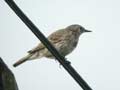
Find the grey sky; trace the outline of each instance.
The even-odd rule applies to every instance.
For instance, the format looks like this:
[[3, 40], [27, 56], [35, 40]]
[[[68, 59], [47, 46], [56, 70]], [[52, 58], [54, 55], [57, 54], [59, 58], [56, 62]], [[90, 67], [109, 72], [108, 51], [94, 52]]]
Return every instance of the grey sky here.
[[[119, 43], [120, 34], [119, 36], [120, 30], [119, 24], [120, 22], [120, 12], [119, 7], [120, 0], [19, 0], [15, 0], [20, 7], [26, 14], [37, 26], [46, 36], [58, 29], [63, 28], [71, 24], [79, 24], [92, 31], [94, 33], [84, 34], [80, 37], [80, 41], [77, 48], [75, 49], [73, 53], [67, 56], [67, 59], [70, 60], [75, 68], [94, 90], [120, 90], [120, 69], [119, 71], [120, 65], [120, 60], [119, 62], [120, 57], [119, 52], [120, 54], [120, 41]], [[12, 64], [26, 54], [26, 52], [35, 46], [39, 43], [39, 41], [22, 22], [8, 6], [5, 2], [1, 0], [0, 3], [0, 55], [11, 69], [14, 73], [17, 80], [18, 84], [20, 90], [41, 90], [39, 89], [46, 90], [82, 90], [77, 84], [63, 68], [59, 68], [59, 64], [53, 60], [51, 60], [44, 58], [40, 60], [33, 61], [27, 62], [17, 68], [12, 67]]]

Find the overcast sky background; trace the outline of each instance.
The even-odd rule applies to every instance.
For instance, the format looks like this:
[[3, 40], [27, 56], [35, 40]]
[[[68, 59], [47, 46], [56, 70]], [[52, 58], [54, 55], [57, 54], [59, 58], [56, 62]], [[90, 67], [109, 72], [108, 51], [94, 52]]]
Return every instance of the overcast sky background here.
[[[87, 33], [82, 35], [79, 42], [78, 46], [71, 54], [67, 56], [67, 59], [71, 61], [73, 66], [90, 86], [95, 90], [120, 90], [120, 51], [120, 40], [119, 42], [120, 36], [120, 0], [15, 0], [18, 5], [43, 33], [47, 36], [58, 29], [63, 28], [69, 25], [74, 24], [79, 24], [83, 26], [87, 29], [94, 31], [91, 33]], [[20, 90], [82, 90], [69, 74], [65, 71], [63, 67], [59, 68], [59, 63], [53, 60], [43, 58], [40, 60], [38, 59], [34, 61], [27, 62], [19, 67], [15, 68], [11, 65], [23, 56], [26, 55], [26, 52], [35, 46], [40, 42], [23, 23], [8, 6], [4, 1], [5, 0], [0, 0], [0, 56], [4, 59], [6, 63], [14, 73]]]

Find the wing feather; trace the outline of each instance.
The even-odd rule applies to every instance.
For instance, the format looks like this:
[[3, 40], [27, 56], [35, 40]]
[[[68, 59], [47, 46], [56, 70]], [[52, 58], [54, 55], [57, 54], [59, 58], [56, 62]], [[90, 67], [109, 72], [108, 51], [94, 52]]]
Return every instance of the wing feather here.
[[[49, 36], [48, 35], [48, 40], [53, 44], [57, 43], [63, 40], [64, 36], [63, 38], [65, 31], [66, 30], [62, 29], [60, 30], [59, 30], [53, 33]], [[41, 43], [39, 43], [36, 47], [29, 51], [27, 52], [30, 53], [34, 53], [45, 48], [45, 46]]]

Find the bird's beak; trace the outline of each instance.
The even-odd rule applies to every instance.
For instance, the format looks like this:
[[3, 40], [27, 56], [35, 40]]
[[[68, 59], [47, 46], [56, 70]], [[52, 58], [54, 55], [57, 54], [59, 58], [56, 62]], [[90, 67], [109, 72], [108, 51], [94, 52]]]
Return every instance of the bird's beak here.
[[93, 31], [87, 30], [85, 28], [84, 32], [91, 32]]

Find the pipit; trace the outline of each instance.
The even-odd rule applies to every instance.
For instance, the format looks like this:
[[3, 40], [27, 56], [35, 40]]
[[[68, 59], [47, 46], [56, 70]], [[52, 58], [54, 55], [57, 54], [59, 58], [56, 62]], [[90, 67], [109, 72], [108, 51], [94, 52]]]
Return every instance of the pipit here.
[[[85, 28], [80, 25], [76, 24], [72, 24], [74, 25], [67, 26], [66, 28], [60, 29], [54, 32], [49, 36], [48, 35], [48, 39], [51, 43], [57, 50], [61, 55], [65, 57], [67, 55], [73, 51], [76, 47], [78, 43], [80, 35], [81, 35], [86, 32], [91, 32], [90, 30], [86, 30]], [[42, 43], [39, 43], [36, 47], [29, 51], [28, 50], [28, 54], [19, 60], [14, 64], [12, 65], [15, 67], [25, 62], [26, 61], [37, 59], [44, 57], [51, 58], [51, 59], [55, 59], [55, 58]]]

